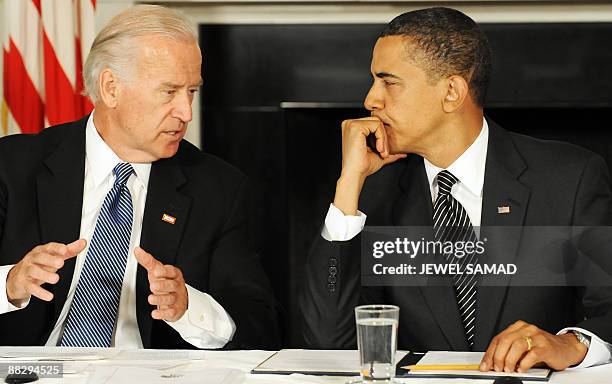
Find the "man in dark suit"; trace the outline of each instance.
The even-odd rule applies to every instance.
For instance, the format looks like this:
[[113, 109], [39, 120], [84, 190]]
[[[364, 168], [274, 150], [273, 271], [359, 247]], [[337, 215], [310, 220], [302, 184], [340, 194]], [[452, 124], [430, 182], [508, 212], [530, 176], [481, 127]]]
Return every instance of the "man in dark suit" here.
[[257, 256], [250, 249], [246, 234], [247, 182], [240, 172], [212, 155], [205, 154], [183, 139], [191, 114], [192, 97], [201, 84], [201, 55], [191, 23], [179, 13], [157, 6], [136, 6], [116, 16], [97, 36], [84, 69], [85, 86], [95, 106], [93, 114], [81, 120], [50, 128], [37, 135], [17, 135], [0, 139], [0, 277], [3, 293], [0, 297], [0, 344], [5, 345], [45, 345], [143, 348], [276, 348], [279, 341], [277, 305]]
[[[366, 287], [361, 285], [361, 231], [366, 221], [373, 226], [432, 226], [442, 241], [447, 227], [467, 228], [464, 239], [475, 238], [474, 229], [481, 226], [512, 226], [516, 228], [487, 239], [504, 252], [484, 254], [487, 263], [530, 263], [526, 259], [535, 234], [524, 232], [521, 226], [596, 226], [609, 223], [611, 196], [607, 169], [602, 158], [575, 146], [538, 140], [508, 132], [483, 116], [483, 107], [491, 70], [490, 51], [486, 38], [471, 18], [450, 8], [432, 8], [401, 14], [388, 25], [374, 47], [371, 70], [374, 81], [364, 103], [372, 117], [342, 122], [342, 170], [322, 233], [313, 244], [307, 263], [306, 286], [302, 296], [305, 341], [310, 347], [355, 348], [354, 307], [360, 304], [394, 304], [400, 307], [398, 347], [410, 350], [486, 350], [480, 370], [525, 371], [540, 361], [558, 370], [574, 365], [589, 366], [609, 361], [612, 336], [612, 290], [607, 287], [538, 286], [532, 287], [512, 285], [510, 275], [498, 277], [495, 286], [486, 286], [485, 279], [455, 275], [441, 276], [434, 285]], [[375, 137], [375, 145], [368, 146], [368, 136]]]

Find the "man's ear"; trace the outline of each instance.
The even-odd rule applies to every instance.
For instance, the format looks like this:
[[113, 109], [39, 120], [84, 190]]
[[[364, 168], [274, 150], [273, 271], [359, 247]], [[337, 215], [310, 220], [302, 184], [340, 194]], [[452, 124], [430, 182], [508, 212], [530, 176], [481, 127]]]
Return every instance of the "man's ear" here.
[[117, 100], [119, 92], [119, 84], [118, 79], [110, 69], [104, 69], [101, 73], [99, 77], [99, 81], [100, 99], [108, 108], [115, 108], [117, 105]]
[[448, 113], [454, 112], [461, 108], [468, 97], [470, 97], [469, 92], [469, 87], [467, 81], [461, 76], [454, 75], [442, 81], [445, 86], [445, 93], [443, 101], [443, 110]]

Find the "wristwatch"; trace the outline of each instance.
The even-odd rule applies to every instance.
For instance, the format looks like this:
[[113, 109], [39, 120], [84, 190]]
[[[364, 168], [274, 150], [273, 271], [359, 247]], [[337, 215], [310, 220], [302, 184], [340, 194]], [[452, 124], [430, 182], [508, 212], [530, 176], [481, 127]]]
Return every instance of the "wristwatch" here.
[[571, 332], [576, 336], [576, 337], [579, 342], [583, 344], [588, 348], [589, 350], [591, 337], [580, 332], [575, 330]]

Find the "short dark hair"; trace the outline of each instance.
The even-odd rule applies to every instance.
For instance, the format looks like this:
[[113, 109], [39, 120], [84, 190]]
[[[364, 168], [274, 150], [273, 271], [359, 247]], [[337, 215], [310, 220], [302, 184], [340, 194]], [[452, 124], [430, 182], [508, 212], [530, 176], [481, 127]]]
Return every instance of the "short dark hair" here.
[[404, 13], [393, 19], [386, 27], [380, 37], [391, 36], [406, 36], [407, 48], [411, 50], [411, 58], [427, 73], [430, 80], [436, 81], [445, 76], [460, 75], [468, 81], [473, 99], [480, 107], [484, 105], [492, 68], [491, 61], [491, 50], [486, 36], [472, 19], [460, 11], [444, 7], [434, 7]]

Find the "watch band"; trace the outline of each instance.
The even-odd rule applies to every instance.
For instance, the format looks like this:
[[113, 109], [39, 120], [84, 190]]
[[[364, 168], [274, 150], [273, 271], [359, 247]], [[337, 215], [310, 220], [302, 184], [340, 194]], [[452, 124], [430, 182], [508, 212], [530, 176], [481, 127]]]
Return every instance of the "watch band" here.
[[572, 332], [576, 337], [580, 343], [584, 344], [587, 348], [587, 349], [590, 348], [590, 336], [584, 335], [583, 333], [574, 330]]

